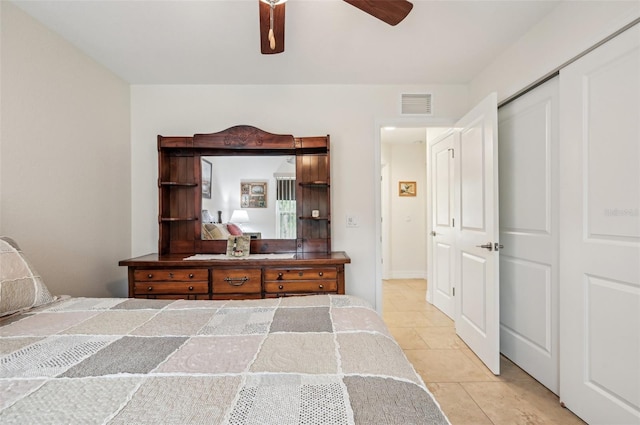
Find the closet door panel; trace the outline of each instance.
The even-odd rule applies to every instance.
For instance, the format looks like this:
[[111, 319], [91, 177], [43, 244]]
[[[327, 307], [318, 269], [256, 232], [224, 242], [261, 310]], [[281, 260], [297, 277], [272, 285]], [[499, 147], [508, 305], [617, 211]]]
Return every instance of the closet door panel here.
[[560, 74], [562, 103], [561, 160], [562, 166], [560, 200], [561, 204], [560, 277], [560, 329], [561, 335], [560, 398], [569, 408], [589, 423], [640, 423], [640, 112], [640, 26], [636, 25], [564, 69]]
[[555, 393], [558, 393], [558, 219], [557, 181], [558, 177], [558, 77], [550, 81], [505, 106], [499, 108], [500, 211], [500, 240], [504, 247], [501, 252], [500, 279], [500, 330], [501, 352], [507, 357]]

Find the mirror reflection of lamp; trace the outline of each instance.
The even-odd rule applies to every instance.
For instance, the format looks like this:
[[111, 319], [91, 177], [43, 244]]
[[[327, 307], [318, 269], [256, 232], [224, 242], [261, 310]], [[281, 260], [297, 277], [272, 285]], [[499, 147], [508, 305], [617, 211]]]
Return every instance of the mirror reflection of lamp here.
[[242, 224], [250, 222], [248, 214], [249, 213], [245, 210], [234, 210], [230, 218], [229, 222], [232, 223], [237, 224], [244, 233], [245, 230]]

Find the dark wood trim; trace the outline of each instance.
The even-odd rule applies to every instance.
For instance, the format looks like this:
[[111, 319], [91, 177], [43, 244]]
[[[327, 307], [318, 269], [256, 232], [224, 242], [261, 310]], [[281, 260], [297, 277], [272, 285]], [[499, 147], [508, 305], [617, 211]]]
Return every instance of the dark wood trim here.
[[295, 136], [289, 135], [273, 134], [252, 126], [246, 125], [238, 125], [216, 133], [202, 134], [195, 134], [193, 137], [193, 148], [221, 149], [258, 150], [283, 149], [295, 149]]

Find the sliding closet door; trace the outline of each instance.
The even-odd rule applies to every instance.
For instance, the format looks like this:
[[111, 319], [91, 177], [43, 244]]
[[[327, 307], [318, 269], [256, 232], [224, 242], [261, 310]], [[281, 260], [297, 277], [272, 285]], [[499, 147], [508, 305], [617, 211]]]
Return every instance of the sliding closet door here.
[[561, 113], [560, 178], [560, 342], [560, 398], [568, 407], [590, 424], [640, 424], [640, 27], [636, 25], [561, 71], [560, 78]]
[[504, 247], [501, 252], [500, 269], [500, 347], [503, 354], [555, 393], [558, 393], [558, 182], [558, 79], [557, 77], [499, 109], [500, 225], [500, 240]]

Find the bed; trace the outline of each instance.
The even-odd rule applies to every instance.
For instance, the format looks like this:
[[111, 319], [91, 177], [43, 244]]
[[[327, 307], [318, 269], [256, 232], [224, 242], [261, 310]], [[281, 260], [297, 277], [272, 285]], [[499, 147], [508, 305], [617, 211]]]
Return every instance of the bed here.
[[232, 223], [202, 223], [201, 230], [202, 240], [227, 240], [231, 236], [238, 236], [243, 234], [243, 231], [236, 225]]
[[[35, 272], [30, 269], [23, 286], [33, 285], [33, 303], [0, 318], [0, 423], [125, 424], [449, 424], [447, 419], [388, 331], [379, 315], [363, 300], [349, 295], [319, 295], [258, 300], [200, 301], [111, 298], [58, 298], [50, 296]], [[0, 239], [0, 251], [4, 266], [1, 294], [6, 302], [7, 275], [7, 248]]]

